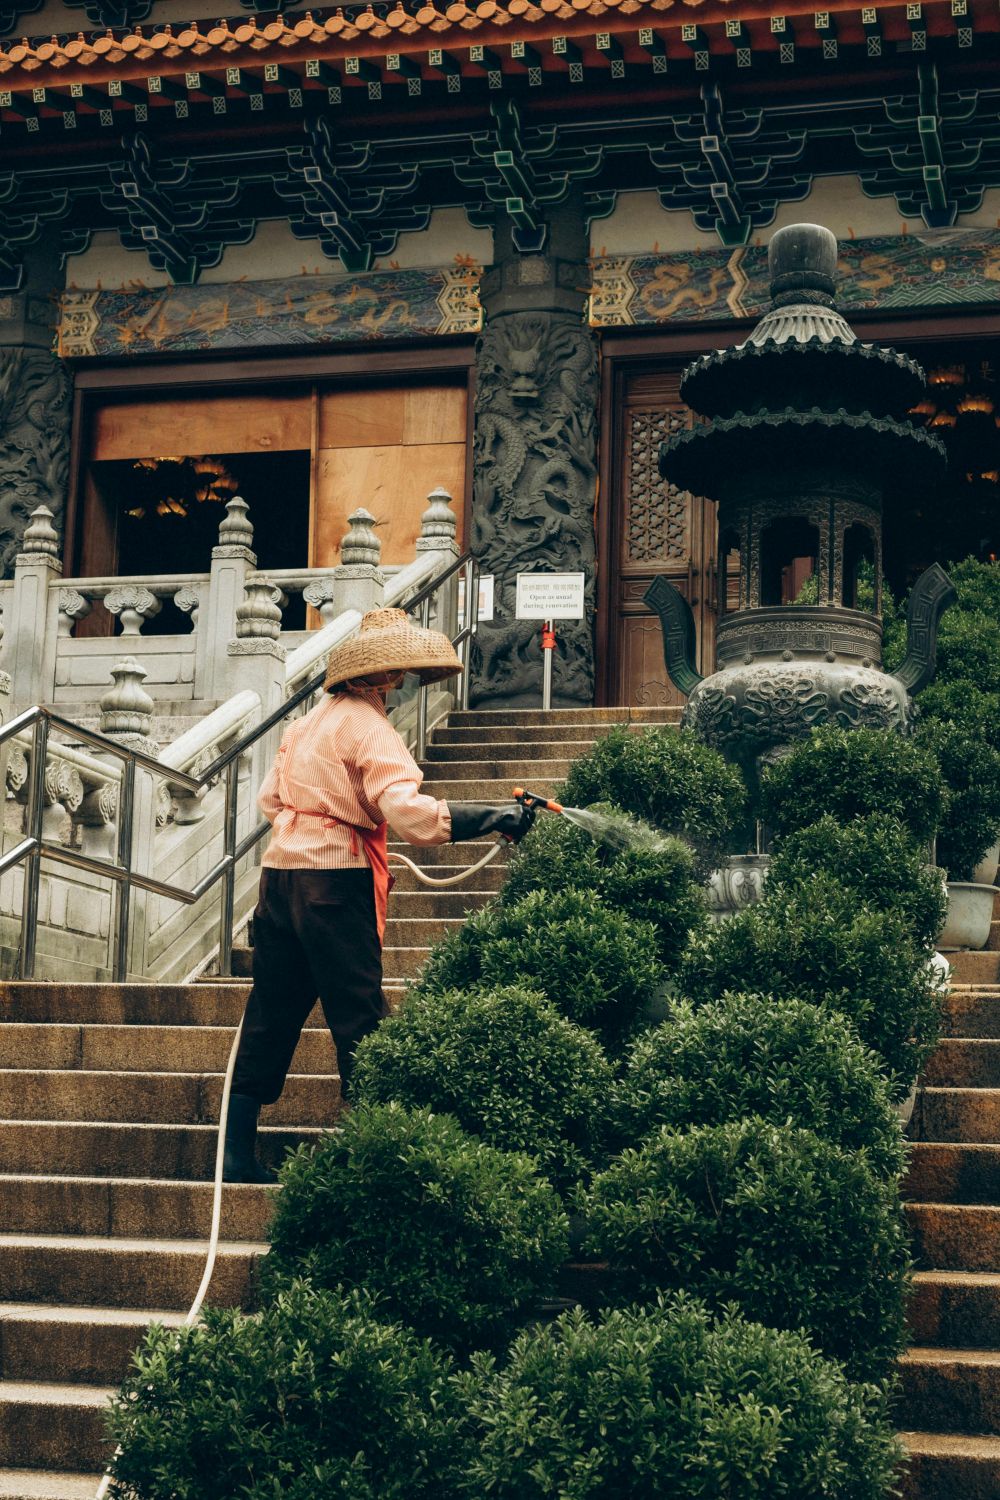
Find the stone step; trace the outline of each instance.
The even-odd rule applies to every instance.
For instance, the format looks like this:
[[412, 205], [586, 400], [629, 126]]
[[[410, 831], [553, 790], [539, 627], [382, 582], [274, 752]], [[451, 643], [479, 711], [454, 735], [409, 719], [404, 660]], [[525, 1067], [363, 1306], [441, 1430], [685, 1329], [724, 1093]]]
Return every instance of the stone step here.
[[942, 1040], [926, 1064], [923, 1075], [924, 1086], [936, 1087], [1000, 1088], [1000, 1040], [989, 1038], [963, 1038], [949, 1037]]
[[901, 1500], [996, 1500], [1000, 1493], [1000, 1438], [949, 1433], [907, 1431], [899, 1434], [910, 1456], [909, 1464], [901, 1472]]
[[[390, 838], [387, 852], [406, 855], [422, 868], [440, 864], [464, 868], [474, 864], [495, 847], [497, 842], [495, 837], [482, 840], [472, 840], [421, 847], [414, 846], [402, 840]], [[490, 870], [503, 869], [510, 849], [509, 843], [501, 846], [501, 852], [486, 869]], [[405, 867], [399, 866], [400, 877], [409, 874]], [[444, 875], [456, 873], [458, 869], [440, 872]], [[505, 801], [510, 801], [509, 790]]]
[[[21, 1235], [3, 1232], [0, 1236], [0, 1302], [87, 1305], [112, 1308], [158, 1307], [186, 1312], [195, 1297], [205, 1268], [206, 1243], [192, 1240], [106, 1238], [93, 1236]], [[216, 1265], [206, 1300], [213, 1306], [249, 1306], [253, 1296], [253, 1264], [268, 1248], [266, 1243], [220, 1241]]]
[[906, 1429], [1000, 1436], [1000, 1349], [978, 1350], [916, 1346], [907, 1351], [899, 1361], [901, 1391], [897, 1414], [899, 1425]]
[[546, 711], [540, 708], [534, 709], [456, 710], [449, 715], [449, 727], [487, 727], [495, 723], [520, 725], [625, 723], [643, 725], [678, 724], [682, 711], [680, 704], [667, 707], [633, 707], [625, 706], [596, 708], [590, 707], [553, 709]]
[[[390, 921], [426, 918], [461, 920], [490, 902], [495, 894], [493, 890], [478, 889], [480, 876], [478, 872], [469, 884], [459, 884], [449, 888], [418, 887], [414, 890], [399, 891], [397, 883], [392, 892], [388, 908]], [[436, 878], [446, 878], [451, 872], [449, 868], [434, 866], [427, 869]], [[423, 869], [418, 850], [413, 852], [414, 862]], [[459, 865], [453, 872], [458, 873]]]
[[130, 1358], [153, 1320], [168, 1327], [180, 1327], [186, 1314], [177, 1310], [86, 1307], [23, 1303], [0, 1303], [0, 1380], [27, 1382], [46, 1381], [55, 1370], [70, 1384], [108, 1385], [121, 1383], [129, 1367]]
[[[510, 803], [513, 784], [527, 785], [530, 790], [544, 797], [558, 799], [565, 773], [551, 780], [541, 774], [532, 774], [529, 779], [527, 772], [532, 766], [518, 765], [517, 772], [503, 777], [480, 777], [460, 779], [440, 779], [428, 777], [424, 784], [424, 790], [440, 800], [484, 802], [497, 805]], [[553, 762], [550, 764], [569, 764]]]
[[[556, 742], [542, 741], [523, 743], [496, 740], [492, 738], [456, 744], [436, 744], [429, 746], [424, 764], [429, 776], [431, 768], [440, 766], [472, 764], [480, 767], [496, 754], [498, 745], [504, 744], [506, 755], [500, 766], [517, 765], [522, 767], [538, 764], [547, 768], [552, 775], [558, 774], [553, 768], [554, 762], [572, 762], [587, 752], [593, 744], [594, 740], [565, 740]], [[504, 769], [490, 772], [477, 771], [469, 774], [505, 774]]]
[[237, 1025], [250, 990], [247, 983], [215, 980], [195, 985], [121, 984], [103, 983], [83, 984], [55, 982], [0, 982], [0, 1025], [6, 1021], [75, 1024], [93, 1021], [106, 1024]]
[[430, 947], [386, 947], [383, 951], [384, 988], [388, 991], [413, 980], [420, 973], [430, 954]]
[[910, 1163], [904, 1186], [906, 1196], [915, 1202], [964, 1204], [1000, 1204], [1000, 1146], [987, 1144], [914, 1142], [910, 1146]]
[[[0, 1121], [0, 1174], [145, 1179], [194, 1182], [210, 1180], [214, 1174], [217, 1131], [213, 1125], [135, 1124], [28, 1121]], [[322, 1134], [317, 1128], [262, 1128], [259, 1137], [260, 1157], [270, 1165], [277, 1168], [287, 1151]]]
[[[235, 1034], [235, 1026], [112, 1025], [90, 1024], [8, 1023], [3, 1030], [6, 1058], [19, 1069], [105, 1070], [118, 1071], [126, 1067], [141, 1072], [189, 1073], [199, 1070], [224, 1071]], [[336, 1053], [328, 1030], [321, 1025], [304, 1029], [292, 1061], [291, 1074], [336, 1073]]]
[[983, 1143], [1000, 1143], [1000, 1089], [976, 1088], [932, 1088], [922, 1088], [920, 1095], [919, 1133], [922, 1140], [940, 1142]]
[[[20, 1173], [0, 1176], [0, 1191], [4, 1231], [21, 1234], [49, 1234], [131, 1238], [206, 1239], [210, 1230], [213, 1183], [87, 1176], [49, 1176]], [[264, 1241], [272, 1212], [276, 1192], [258, 1185], [227, 1185], [223, 1187], [220, 1230], [222, 1238], [231, 1241]]]
[[464, 925], [464, 918], [423, 918], [405, 919], [390, 916], [385, 929], [385, 949], [417, 947], [428, 949], [440, 942], [448, 935], [457, 931]]
[[[1000, 1273], [993, 1271], [940, 1270], [915, 1271], [912, 1295], [907, 1308], [908, 1323], [914, 1340], [918, 1345], [960, 1348], [1000, 1348]], [[997, 1264], [995, 1240], [992, 1264]]]
[[943, 1009], [942, 1029], [945, 1036], [967, 1039], [1000, 1039], [1000, 986], [954, 986], [947, 995]]
[[[0, 1117], [6, 1120], [45, 1121], [206, 1124], [219, 1121], [223, 1073], [189, 1073], [57, 1070], [0, 1070]], [[339, 1078], [326, 1074], [300, 1074], [289, 1078], [280, 1099], [261, 1113], [262, 1124], [328, 1127], [339, 1114]]]
[[97, 1473], [90, 1475], [85, 1474], [0, 1467], [0, 1500], [93, 1500], [101, 1481], [101, 1476]]
[[952, 952], [946, 955], [952, 969], [952, 983], [957, 984], [968, 984], [996, 986], [1000, 981], [1000, 951], [985, 950]]
[[107, 1387], [34, 1382], [0, 1381], [0, 1464], [19, 1466], [29, 1458], [41, 1469], [102, 1471], [111, 1455], [111, 1446], [106, 1437], [105, 1408], [113, 1390]]
[[992, 1205], [977, 1205], [942, 1203], [910, 1203], [905, 1204], [906, 1215], [913, 1239], [914, 1254], [919, 1264], [932, 1269], [967, 1271], [991, 1271], [997, 1267], [1000, 1242], [1000, 1207]]
[[510, 800], [510, 787], [518, 784], [534, 790], [534, 782], [539, 779], [547, 785], [564, 782], [573, 761], [567, 758], [541, 758], [536, 755], [508, 759], [486, 758], [465, 758], [426, 764], [423, 789], [432, 795], [446, 795], [435, 790], [440, 783], [466, 779], [476, 781], [502, 781], [508, 788], [506, 800]]
[[[491, 863], [480, 870], [466, 882], [455, 885], [449, 890], [463, 898], [493, 897], [502, 885], [506, 874], [507, 856], [502, 852]], [[457, 858], [453, 861], [453, 868], [439, 868], [443, 861], [426, 859], [427, 850], [409, 848], [409, 856], [418, 867], [435, 876], [447, 876], [476, 863], [478, 859], [467, 852], [469, 846], [465, 844], [446, 847], [455, 849]], [[409, 893], [426, 895], [432, 902], [441, 892], [441, 888], [430, 888], [422, 885], [412, 871], [401, 865], [392, 862], [391, 869], [396, 881], [391, 898], [391, 909], [395, 909], [400, 898]]]
[[584, 750], [575, 749], [566, 753], [576, 756], [589, 750], [597, 740], [619, 726], [611, 722], [587, 724], [529, 725], [500, 723], [484, 727], [455, 727], [452, 721], [444, 727], [435, 729], [429, 750], [450, 746], [475, 745], [523, 745], [527, 747], [542, 745], [564, 745], [585, 746]]

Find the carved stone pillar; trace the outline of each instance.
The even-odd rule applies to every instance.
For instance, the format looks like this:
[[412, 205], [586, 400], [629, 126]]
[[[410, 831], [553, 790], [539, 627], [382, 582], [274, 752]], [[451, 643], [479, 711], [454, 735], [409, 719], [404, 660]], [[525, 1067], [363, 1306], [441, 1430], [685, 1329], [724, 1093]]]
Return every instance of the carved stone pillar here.
[[35, 245], [26, 256], [20, 290], [0, 293], [0, 576], [10, 577], [29, 518], [40, 505], [48, 506], [61, 539], [68, 482], [72, 384], [66, 368], [51, 351], [56, 298], [63, 285], [57, 233]]
[[520, 572], [585, 572], [588, 615], [583, 621], [559, 623], [552, 698], [554, 706], [588, 705], [593, 701], [594, 669], [593, 629], [598, 372], [596, 340], [584, 321], [588, 280], [586, 220], [579, 202], [572, 199], [551, 217], [545, 250], [536, 254], [517, 254], [506, 219], [497, 222], [496, 259], [480, 288], [487, 323], [477, 345], [472, 542], [483, 572], [495, 576], [495, 619], [480, 625], [474, 655], [471, 703], [500, 707], [537, 707], [541, 701], [542, 665], [539, 622], [515, 620], [516, 575]]

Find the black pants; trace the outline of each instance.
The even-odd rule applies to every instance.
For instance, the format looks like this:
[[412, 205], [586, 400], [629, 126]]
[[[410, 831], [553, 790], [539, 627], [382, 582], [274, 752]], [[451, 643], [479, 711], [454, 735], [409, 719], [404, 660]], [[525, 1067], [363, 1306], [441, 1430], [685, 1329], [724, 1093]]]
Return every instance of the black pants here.
[[318, 870], [263, 870], [253, 925], [253, 987], [248, 1001], [232, 1087], [234, 1092], [251, 1096], [268, 1105], [279, 1097], [303, 1026], [318, 997], [337, 1050], [342, 1096], [348, 1095], [355, 1049], [387, 1013], [382, 987], [382, 957], [377, 928], [372, 870], [368, 869]]

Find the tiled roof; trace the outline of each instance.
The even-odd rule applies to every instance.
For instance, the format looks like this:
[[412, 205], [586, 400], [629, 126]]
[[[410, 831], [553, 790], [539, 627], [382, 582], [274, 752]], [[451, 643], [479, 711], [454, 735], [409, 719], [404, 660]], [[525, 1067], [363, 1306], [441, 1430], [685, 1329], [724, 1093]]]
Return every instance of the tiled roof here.
[[[766, 22], [771, 15], [814, 17], [816, 0], [537, 0], [438, 0], [434, 3], [397, 3], [382, 18], [370, 9], [349, 16], [339, 12], [260, 22], [255, 19], [137, 27], [127, 32], [16, 42], [0, 47], [0, 79], [7, 88], [53, 85], [79, 80], [89, 82], [239, 66], [244, 67], [390, 53], [415, 55], [430, 49], [587, 34], [634, 32], [646, 26], [666, 35], [696, 18], [700, 27], [733, 20]], [[861, 20], [857, 0], [824, 0], [824, 10]], [[906, 4], [878, 7], [879, 18], [894, 17], [906, 24]], [[953, 15], [948, 0], [931, 0], [923, 9]], [[996, 29], [995, 5], [982, 4], [987, 30]], [[968, 0], [969, 8], [979, 15], [981, 0]]]

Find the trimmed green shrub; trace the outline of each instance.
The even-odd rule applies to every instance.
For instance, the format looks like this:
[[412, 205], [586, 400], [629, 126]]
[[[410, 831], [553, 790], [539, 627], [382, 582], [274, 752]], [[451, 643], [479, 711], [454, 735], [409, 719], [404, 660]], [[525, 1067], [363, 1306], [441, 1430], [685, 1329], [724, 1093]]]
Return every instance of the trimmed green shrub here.
[[681, 1296], [649, 1308], [604, 1312], [595, 1325], [578, 1309], [563, 1314], [555, 1324], [519, 1335], [502, 1370], [480, 1361], [481, 1386], [471, 1408], [483, 1434], [470, 1471], [470, 1494], [504, 1500], [708, 1500], [724, 1496], [755, 1500], [883, 1500], [901, 1453], [887, 1417], [885, 1396], [875, 1388], [850, 1384], [837, 1366], [821, 1358], [800, 1335], [765, 1328], [729, 1313], [715, 1322], [697, 1302]]
[[949, 623], [958, 615], [965, 612], [977, 612], [995, 621], [1000, 619], [1000, 565], [990, 562], [981, 562], [971, 556], [960, 561], [948, 564], [947, 571], [958, 592], [958, 601], [942, 616], [942, 623]]
[[946, 870], [951, 881], [971, 880], [974, 867], [1000, 834], [1000, 753], [966, 730], [955, 725], [927, 720], [919, 726], [918, 737], [921, 745], [937, 757], [947, 789], [947, 802], [937, 837], [936, 856], [938, 865]]
[[607, 1126], [606, 1114], [613, 1077], [610, 1066], [595, 1036], [559, 1015], [549, 1001], [536, 992], [513, 986], [468, 993], [452, 990], [440, 995], [409, 995], [401, 1008], [363, 1042], [357, 1053], [354, 1103], [383, 1104], [392, 1101], [454, 1115], [462, 1127], [496, 1147], [531, 1154], [557, 1186], [567, 1186], [597, 1161]]
[[616, 726], [572, 765], [560, 799], [567, 805], [582, 807], [608, 802], [663, 830], [685, 838], [706, 858], [713, 858], [719, 849], [742, 831], [748, 815], [746, 791], [741, 775], [716, 751], [702, 744], [690, 733], [658, 728], [637, 731]]
[[777, 836], [804, 829], [828, 814], [841, 823], [879, 812], [899, 820], [918, 843], [925, 843], [933, 836], [941, 817], [944, 793], [941, 778], [934, 756], [914, 742], [890, 731], [823, 727], [793, 747], [786, 756], [764, 768], [761, 778], [761, 815]]
[[656, 934], [650, 923], [635, 920], [608, 906], [593, 892], [570, 889], [551, 895], [538, 890], [511, 907], [492, 906], [479, 912], [433, 950], [416, 987], [421, 995], [471, 987], [490, 988], [514, 983], [540, 990], [566, 1018], [596, 1031], [612, 1047], [633, 1029], [638, 1015], [648, 1006], [661, 975]]
[[664, 1125], [679, 1129], [728, 1123], [753, 1115], [778, 1125], [787, 1122], [809, 1129], [845, 1150], [865, 1150], [874, 1169], [885, 1176], [900, 1173], [904, 1157], [901, 1130], [878, 1059], [864, 1048], [840, 1017], [798, 1000], [776, 1000], [767, 994], [730, 994], [696, 1012], [688, 1002], [677, 1005], [669, 1019], [635, 1043], [615, 1092], [615, 1117], [618, 1137], [623, 1143], [637, 1144]]
[[204, 1500], [208, 1495], [263, 1500], [315, 1500], [319, 1494], [353, 1500], [442, 1500], [459, 1494], [459, 1474], [468, 1461], [461, 1398], [448, 1359], [404, 1329], [377, 1319], [365, 1295], [320, 1292], [297, 1282], [261, 1313], [249, 1317], [233, 1309], [206, 1309], [201, 1323], [178, 1330], [152, 1325], [109, 1414], [110, 1438], [120, 1446], [113, 1460], [112, 1496], [120, 1500]]
[[903, 1345], [909, 1258], [896, 1181], [877, 1176], [863, 1155], [839, 1148], [807, 1130], [749, 1119], [724, 1125], [697, 1127], [684, 1134], [664, 1128], [637, 1150], [627, 1151], [594, 1181], [582, 1204], [588, 1221], [584, 1249], [618, 1271], [619, 1291], [625, 1300], [683, 1286], [715, 1307], [735, 1302], [745, 1316], [778, 1328], [805, 1330], [825, 1355], [841, 1360], [854, 1379], [880, 1379]]
[[615, 849], [598, 842], [562, 817], [541, 818], [513, 855], [500, 897], [501, 904], [509, 907], [536, 890], [552, 894], [571, 887], [596, 892], [606, 904], [640, 920], [651, 922], [656, 930], [660, 962], [672, 965], [687, 941], [689, 930], [704, 924], [706, 917], [704, 898], [694, 876], [694, 860], [689, 846], [672, 835], [661, 835], [659, 846]]
[[933, 720], [955, 725], [970, 737], [994, 750], [1000, 750], [1000, 691], [984, 692], [966, 681], [948, 682], [935, 680], [920, 695], [919, 703], [922, 721]]
[[895, 1097], [904, 1097], [936, 1041], [940, 1020], [940, 992], [927, 963], [927, 954], [914, 939], [906, 920], [897, 913], [872, 910], [828, 875], [816, 875], [805, 892], [778, 892], [691, 940], [678, 973], [678, 989], [698, 1005], [718, 1000], [727, 989], [770, 994], [776, 999], [801, 999], [844, 1014], [854, 1025], [863, 1043], [882, 1059]]
[[917, 942], [931, 948], [944, 920], [947, 902], [941, 876], [927, 869], [922, 853], [898, 820], [883, 814], [872, 814], [843, 825], [828, 814], [812, 825], [782, 838], [770, 864], [766, 886], [771, 900], [777, 900], [779, 892], [807, 899], [817, 876], [830, 875], [873, 908], [894, 912], [904, 919]]
[[937, 646], [936, 680], [943, 682], [962, 682], [986, 692], [1000, 691], [1000, 622], [996, 617], [980, 612], [953, 608], [943, 615], [940, 623]]
[[272, 1295], [299, 1277], [309, 1277], [317, 1287], [360, 1286], [378, 1297], [387, 1317], [403, 1320], [416, 1331], [455, 1348], [470, 1348], [510, 1332], [523, 1313], [550, 1290], [555, 1272], [567, 1251], [567, 1221], [555, 1192], [527, 1156], [500, 1151], [466, 1135], [452, 1118], [390, 1105], [355, 1109], [315, 1147], [302, 1146], [286, 1160], [281, 1172], [282, 1189], [271, 1227], [272, 1248], [261, 1264], [265, 1295]]

